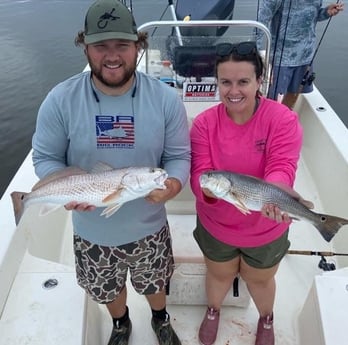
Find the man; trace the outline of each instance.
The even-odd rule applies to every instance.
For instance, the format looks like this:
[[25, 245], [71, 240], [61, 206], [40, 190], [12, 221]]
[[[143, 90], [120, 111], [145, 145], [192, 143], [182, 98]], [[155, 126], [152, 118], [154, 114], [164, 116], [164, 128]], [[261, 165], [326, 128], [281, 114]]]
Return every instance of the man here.
[[271, 62], [273, 66], [273, 78], [268, 95], [271, 98], [281, 101], [291, 109], [293, 108], [300, 93], [309, 93], [314, 89], [312, 84], [314, 77], [312, 66], [313, 58], [316, 47], [316, 25], [318, 21], [322, 21], [336, 15], [343, 10], [343, 3], [332, 4], [322, 8], [322, 0], [261, 0], [258, 16], [258, 20], [264, 24], [270, 29], [272, 36], [272, 50]]
[[74, 246], [78, 284], [98, 303], [105, 304], [113, 320], [113, 328], [108, 345], [127, 345], [132, 326], [127, 304], [126, 276], [129, 270], [133, 286], [138, 293], [145, 295], [152, 310], [151, 324], [160, 345], [180, 345], [181, 343], [171, 325], [169, 315], [166, 310], [166, 289], [173, 271], [173, 258], [170, 234], [164, 204], [181, 190], [188, 178], [190, 166], [190, 146], [186, 113], [175, 89], [136, 70], [137, 57], [140, 50], [147, 47], [146, 34], [138, 33], [133, 16], [123, 4], [116, 0], [98, 0], [90, 6], [86, 15], [84, 31], [80, 31], [74, 43], [83, 46], [92, 72], [79, 73], [56, 86], [47, 96], [40, 108], [33, 140], [33, 160], [37, 175], [41, 178], [69, 166], [76, 166], [89, 171], [99, 160], [117, 168], [132, 166], [162, 167], [167, 171], [166, 190], [154, 190], [146, 198], [128, 202], [109, 218], [100, 217], [100, 212], [94, 205], [71, 202], [64, 207], [73, 211]]

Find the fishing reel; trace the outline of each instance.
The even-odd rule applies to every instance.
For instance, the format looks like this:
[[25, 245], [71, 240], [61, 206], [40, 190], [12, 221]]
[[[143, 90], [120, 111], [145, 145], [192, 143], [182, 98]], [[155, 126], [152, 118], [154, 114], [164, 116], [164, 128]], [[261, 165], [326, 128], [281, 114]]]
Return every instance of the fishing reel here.
[[307, 84], [310, 85], [312, 84], [316, 77], [316, 75], [313, 71], [308, 77], [307, 80]]
[[336, 268], [335, 264], [331, 262], [327, 262], [325, 256], [334, 256], [338, 255], [347, 256], [348, 254], [344, 253], [337, 253], [326, 251], [320, 251], [292, 250], [288, 250], [288, 254], [312, 255], [318, 256], [322, 257], [321, 258], [319, 262], [318, 267], [324, 271], [332, 271], [336, 270]]
[[321, 256], [321, 260], [319, 262], [318, 267], [324, 271], [332, 271], [336, 270], [336, 267], [334, 263], [329, 263], [324, 256]]
[[308, 73], [310, 72], [308, 71], [307, 71], [304, 76], [301, 82], [302, 87], [303, 86], [307, 84], [307, 85], [311, 85], [315, 79], [316, 77], [316, 76], [315, 72]]

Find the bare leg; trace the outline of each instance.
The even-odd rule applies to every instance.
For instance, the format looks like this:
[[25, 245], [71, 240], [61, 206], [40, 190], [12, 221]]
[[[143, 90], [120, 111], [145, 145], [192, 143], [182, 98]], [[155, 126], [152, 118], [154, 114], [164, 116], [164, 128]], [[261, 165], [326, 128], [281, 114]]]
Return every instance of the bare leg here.
[[213, 344], [216, 339], [218, 330], [221, 305], [227, 293], [230, 288], [235, 277], [239, 270], [240, 258], [238, 257], [226, 262], [214, 262], [205, 257], [206, 267], [207, 267], [206, 276], [206, 292], [208, 304], [208, 307], [200, 327], [198, 336], [201, 344]]
[[146, 295], [146, 297], [149, 303], [151, 308], [154, 310], [162, 310], [166, 305], [166, 294], [165, 289], [158, 293], [149, 295]]
[[293, 109], [298, 98], [299, 94], [300, 93], [286, 93], [282, 101], [283, 104], [287, 106], [291, 109]]
[[[125, 286], [117, 298], [112, 302], [106, 305], [109, 311], [109, 312], [113, 318], [119, 318], [123, 316], [125, 314], [126, 310], [127, 290]], [[156, 310], [160, 310], [166, 307], [166, 298], [165, 289], [160, 292], [155, 294], [150, 295], [146, 295], [146, 297], [152, 309]]]
[[121, 292], [116, 299], [112, 302], [108, 304], [106, 304], [107, 307], [109, 312], [113, 318], [120, 318], [125, 314], [126, 310], [127, 290], [126, 285], [122, 290]]
[[234, 259], [226, 262], [215, 262], [205, 258], [207, 268], [206, 277], [206, 295], [207, 293], [208, 306], [213, 308], [217, 310], [220, 310], [223, 301], [226, 295], [229, 290], [234, 279], [239, 270], [240, 258], [238, 257]]
[[[129, 318], [126, 306], [127, 294], [127, 290], [125, 285], [120, 293], [114, 301], [106, 305], [108, 310], [110, 314], [113, 319], [113, 326], [112, 330], [108, 344], [127, 344], [131, 333], [132, 328], [132, 324]], [[116, 321], [115, 319], [119, 319]]]
[[276, 285], [275, 282], [275, 275], [279, 266], [279, 264], [270, 268], [264, 269], [259, 269], [251, 267], [247, 264], [241, 258], [241, 275], [247, 285], [250, 294], [261, 317], [271, 315], [274, 305]]

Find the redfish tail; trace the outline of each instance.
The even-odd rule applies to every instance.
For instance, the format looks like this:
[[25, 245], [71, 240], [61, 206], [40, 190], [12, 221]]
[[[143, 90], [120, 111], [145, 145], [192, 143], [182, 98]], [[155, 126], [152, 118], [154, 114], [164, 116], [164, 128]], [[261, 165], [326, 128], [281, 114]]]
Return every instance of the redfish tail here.
[[24, 204], [23, 199], [26, 194], [28, 194], [29, 193], [19, 192], [16, 191], [11, 193], [11, 197], [13, 205], [15, 220], [16, 225], [18, 225], [21, 218], [24, 212]]
[[335, 235], [340, 229], [344, 225], [348, 224], [348, 219], [346, 219], [334, 216], [322, 214], [320, 214], [320, 222], [316, 224], [314, 224], [315, 226], [323, 237], [327, 242], [330, 242]]

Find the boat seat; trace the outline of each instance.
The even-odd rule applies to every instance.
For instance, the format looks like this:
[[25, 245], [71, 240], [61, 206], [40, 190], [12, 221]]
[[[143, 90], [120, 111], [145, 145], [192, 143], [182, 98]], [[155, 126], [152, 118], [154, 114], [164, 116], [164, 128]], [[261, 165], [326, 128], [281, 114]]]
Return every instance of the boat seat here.
[[176, 73], [177, 74], [183, 77], [192, 78], [190, 77], [195, 77], [197, 81], [200, 81], [202, 77], [211, 77], [215, 76], [215, 70], [216, 48], [214, 45], [210, 46], [196, 46], [188, 45], [186, 46], [176, 46], [174, 49], [174, 54], [173, 67]]
[[[235, 3], [235, 0], [217, 0], [213, 1], [209, 0], [193, 1], [176, 1], [176, 14], [178, 20], [183, 20], [188, 14], [191, 20], [217, 20], [218, 18], [222, 20], [232, 20]], [[181, 35], [188, 36], [220, 36], [224, 34], [228, 27], [223, 26], [219, 27], [210, 27], [200, 26], [198, 27], [181, 27], [180, 29]]]
[[[84, 345], [86, 301], [85, 292], [77, 285], [74, 268], [38, 259], [38, 265], [34, 265], [29, 271], [22, 270], [17, 275], [14, 281], [0, 320], [0, 345], [23, 345], [28, 344], [43, 345], [61, 343], [65, 345]], [[36, 260], [29, 259], [31, 263]]]

